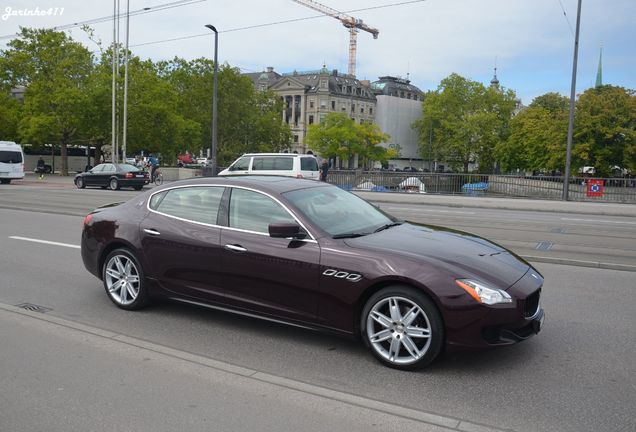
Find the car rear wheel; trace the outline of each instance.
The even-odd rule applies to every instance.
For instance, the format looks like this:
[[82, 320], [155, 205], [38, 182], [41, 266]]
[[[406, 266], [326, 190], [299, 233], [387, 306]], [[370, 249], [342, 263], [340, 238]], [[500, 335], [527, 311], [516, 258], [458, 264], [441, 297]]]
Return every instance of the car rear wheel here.
[[11, 180], [12, 179], [0, 179], [0, 183], [3, 184], [9, 184]]
[[123, 309], [132, 310], [138, 309], [144, 306], [148, 303], [149, 297], [146, 286], [143, 270], [138, 261], [131, 252], [125, 249], [116, 249], [109, 254], [104, 262], [102, 273], [102, 277], [105, 289], [110, 299], [119, 307]]
[[120, 188], [120, 186], [118, 181], [116, 178], [112, 178], [111, 180], [110, 178], [109, 186], [111, 190], [119, 190]]
[[83, 179], [84, 178], [79, 177], [75, 179], [76, 188], [81, 189], [85, 188], [85, 183]]
[[365, 305], [361, 319], [361, 332], [363, 340], [377, 359], [384, 364], [390, 367], [403, 370], [412, 370], [419, 369], [429, 364], [435, 359], [442, 349], [444, 338], [443, 322], [435, 304], [425, 295], [409, 287], [396, 286], [383, 289], [372, 296]]

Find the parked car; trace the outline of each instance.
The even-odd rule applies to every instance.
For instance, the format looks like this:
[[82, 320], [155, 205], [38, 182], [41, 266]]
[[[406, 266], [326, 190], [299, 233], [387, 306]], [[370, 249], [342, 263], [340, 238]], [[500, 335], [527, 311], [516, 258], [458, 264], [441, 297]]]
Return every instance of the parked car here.
[[112, 303], [127, 311], [143, 307], [155, 296], [254, 317], [361, 337], [372, 353], [383, 365], [406, 370], [423, 367], [433, 361], [443, 349], [482, 348], [510, 345], [522, 341], [539, 332], [545, 316], [539, 300], [544, 279], [536, 269], [510, 251], [483, 238], [460, 231], [399, 221], [358, 197], [325, 182], [268, 176], [200, 178], [182, 181], [148, 191], [123, 204], [96, 209], [85, 217], [80, 252], [86, 269], [101, 280]]
[[24, 154], [21, 146], [12, 141], [0, 141], [0, 182], [3, 184], [7, 184], [14, 180], [20, 180], [24, 178]]
[[316, 157], [313, 155], [289, 153], [256, 153], [254, 154], [245, 154], [232, 163], [227, 169], [223, 170], [218, 174], [219, 176], [242, 175], [274, 175], [319, 180], [319, 167]]
[[196, 159], [196, 163], [202, 166], [208, 165], [209, 161], [207, 157], [201, 157], [203, 158], [198, 158]]
[[180, 167], [187, 165], [195, 164], [196, 160], [193, 158], [191, 154], [187, 153], [183, 154], [179, 154], [177, 157], [178, 163], [176, 164]]
[[122, 187], [131, 187], [137, 190], [141, 190], [145, 184], [148, 184], [150, 180], [148, 173], [130, 164], [103, 163], [96, 166], [85, 172], [76, 175], [74, 182], [78, 189], [82, 189], [88, 186], [98, 186], [104, 189], [109, 188], [116, 191]]

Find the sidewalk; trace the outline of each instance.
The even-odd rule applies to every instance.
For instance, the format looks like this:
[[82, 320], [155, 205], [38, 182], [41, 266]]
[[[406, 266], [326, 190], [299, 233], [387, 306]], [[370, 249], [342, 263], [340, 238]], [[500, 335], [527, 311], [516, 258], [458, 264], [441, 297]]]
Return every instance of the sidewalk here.
[[465, 431], [500, 432], [500, 429], [464, 420], [407, 408], [250, 369], [59, 318], [45, 313], [32, 312], [0, 303], [0, 362], [7, 373], [0, 375], [1, 430], [75, 431], [211, 431], [294, 431], [319, 432], [326, 431], [415, 430], [424, 432]]

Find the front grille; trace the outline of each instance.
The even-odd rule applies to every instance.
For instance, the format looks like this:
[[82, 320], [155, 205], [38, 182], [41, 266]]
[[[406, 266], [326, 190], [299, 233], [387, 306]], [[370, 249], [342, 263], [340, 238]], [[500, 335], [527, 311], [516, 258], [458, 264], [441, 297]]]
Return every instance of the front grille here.
[[540, 289], [535, 292], [527, 297], [524, 302], [524, 317], [528, 318], [536, 314], [539, 306], [540, 294], [541, 290]]

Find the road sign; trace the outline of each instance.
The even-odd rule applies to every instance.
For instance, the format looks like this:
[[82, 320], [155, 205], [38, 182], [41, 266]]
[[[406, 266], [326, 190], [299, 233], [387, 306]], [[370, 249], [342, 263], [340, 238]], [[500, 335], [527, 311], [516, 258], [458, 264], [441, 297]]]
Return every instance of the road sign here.
[[590, 197], [602, 197], [603, 195], [603, 180], [599, 180], [591, 179], [587, 181], [587, 196]]

